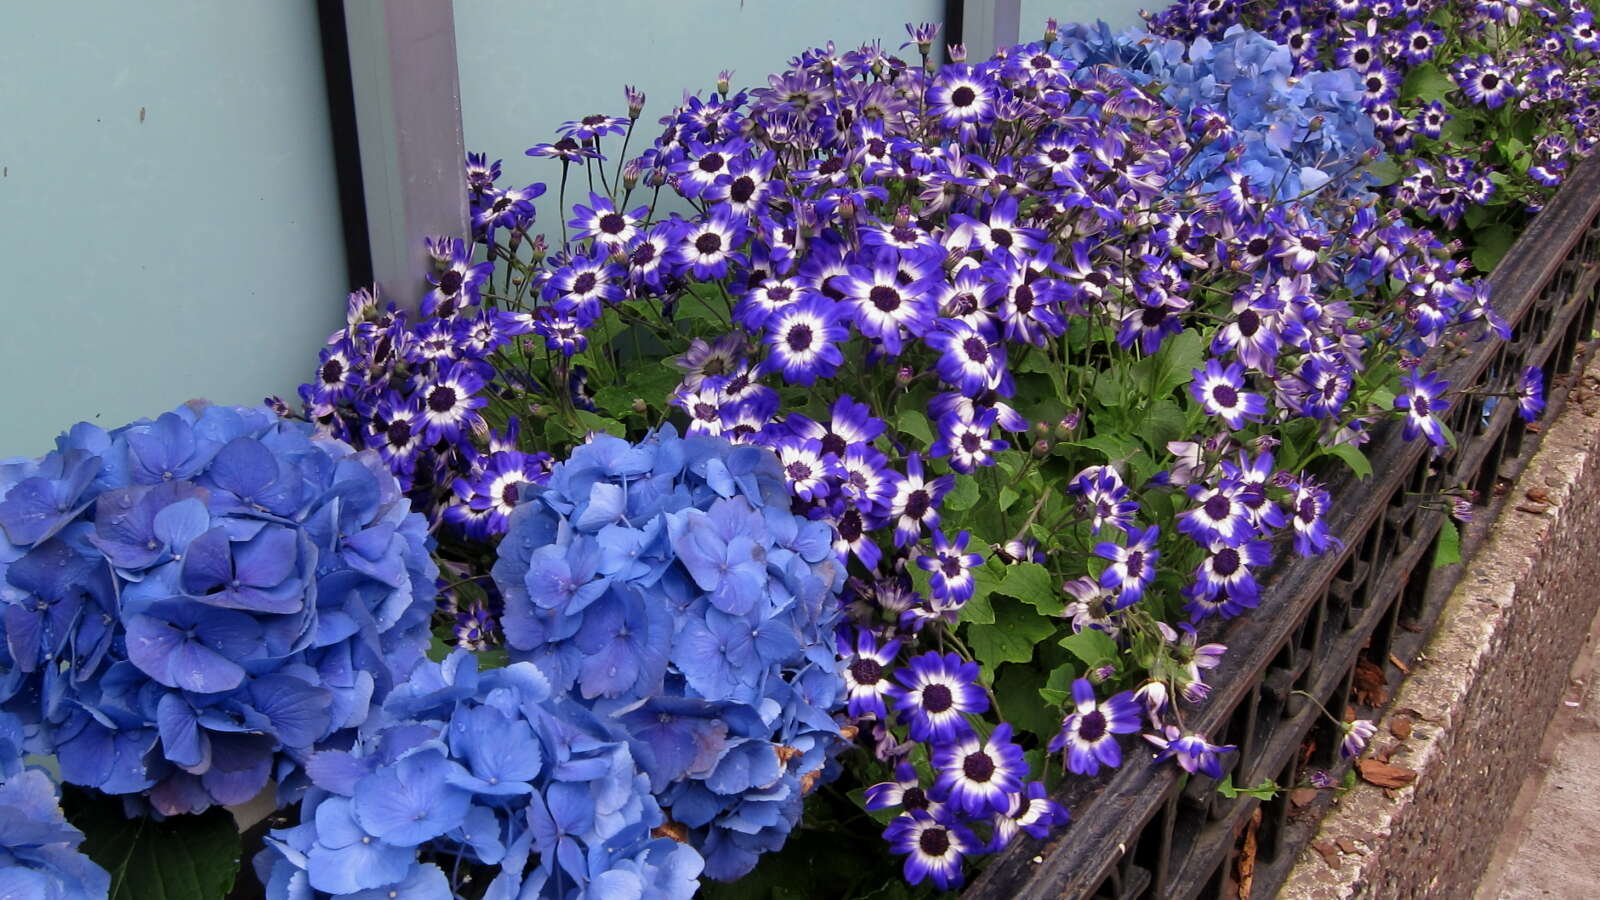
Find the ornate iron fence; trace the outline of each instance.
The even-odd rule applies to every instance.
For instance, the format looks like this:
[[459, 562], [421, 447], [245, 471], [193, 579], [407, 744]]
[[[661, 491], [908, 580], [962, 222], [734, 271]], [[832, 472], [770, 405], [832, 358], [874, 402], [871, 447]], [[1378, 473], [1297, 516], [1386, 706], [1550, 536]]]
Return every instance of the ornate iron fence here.
[[[1367, 497], [1367, 503], [1345, 503], [1330, 514], [1330, 528], [1345, 544], [1341, 551], [1281, 564], [1266, 580], [1259, 610], [1205, 635], [1230, 646], [1208, 701], [1185, 712], [1196, 729], [1239, 749], [1225, 758], [1235, 785], [1252, 785], [1270, 777], [1281, 785], [1297, 785], [1311, 769], [1336, 769], [1338, 736], [1320, 710], [1292, 692], [1303, 691], [1336, 712], [1344, 708], [1359, 661], [1378, 666], [1392, 684], [1420, 650], [1460, 569], [1433, 567], [1443, 515], [1424, 506], [1423, 497], [1459, 485], [1476, 489], [1480, 507], [1533, 437], [1512, 402], [1466, 393], [1456, 397], [1447, 421], [1459, 445], [1436, 458], [1425, 441], [1403, 442], [1396, 427], [1379, 431], [1368, 451], [1375, 474], [1363, 482], [1344, 472], [1329, 486], [1336, 497]], [[1309, 816], [1292, 817], [1287, 790], [1266, 802], [1246, 796], [1223, 798], [1212, 778], [1196, 776], [1183, 783], [1178, 767], [1128, 763], [1111, 775], [1071, 781], [1059, 799], [1073, 811], [1074, 823], [1052, 842], [1019, 841], [993, 862], [963, 896], [969, 900], [1025, 898], [1237, 898], [1235, 875], [1240, 833], [1260, 808], [1254, 860], [1254, 896], [1268, 896], [1283, 880], [1314, 828]], [[1513, 338], [1436, 347], [1434, 360], [1454, 387], [1510, 393], [1525, 366], [1541, 366], [1549, 384], [1571, 369], [1575, 352], [1592, 330], [1600, 295], [1600, 158], [1582, 164], [1548, 207], [1534, 219], [1491, 276], [1495, 306], [1514, 326]]]

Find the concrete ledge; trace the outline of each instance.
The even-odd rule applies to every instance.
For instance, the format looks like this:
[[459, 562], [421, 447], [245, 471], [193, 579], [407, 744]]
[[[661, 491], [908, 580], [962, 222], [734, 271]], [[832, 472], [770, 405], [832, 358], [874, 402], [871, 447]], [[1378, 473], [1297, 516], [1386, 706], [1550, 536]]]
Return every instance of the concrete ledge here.
[[1369, 751], [1417, 773], [1414, 783], [1393, 791], [1361, 782], [1336, 803], [1295, 865], [1279, 896], [1296, 900], [1356, 898], [1470, 897], [1502, 838], [1507, 818], [1568, 682], [1569, 670], [1582, 651], [1600, 604], [1600, 359], [1583, 371], [1561, 415], [1547, 422], [1541, 446], [1516, 483], [1447, 602], [1434, 635], [1385, 714]]

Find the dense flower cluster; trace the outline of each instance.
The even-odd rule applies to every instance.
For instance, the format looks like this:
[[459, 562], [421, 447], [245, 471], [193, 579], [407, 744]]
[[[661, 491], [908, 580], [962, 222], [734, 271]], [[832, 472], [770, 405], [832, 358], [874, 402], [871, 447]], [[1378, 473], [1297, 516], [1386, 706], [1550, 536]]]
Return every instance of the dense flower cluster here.
[[799, 818], [803, 798], [828, 771], [831, 756], [840, 748], [840, 726], [831, 715], [846, 700], [831, 636], [843, 610], [836, 596], [845, 578], [827, 525], [793, 515], [779, 462], [773, 453], [703, 435], [681, 438], [669, 424], [637, 444], [598, 434], [555, 467], [546, 487], [535, 489], [514, 512], [493, 573], [505, 600], [504, 633], [513, 658], [537, 662], [557, 691], [571, 691], [599, 715], [620, 720], [656, 798], [705, 856], [707, 875], [728, 881], [749, 871], [760, 854], [780, 847]]
[[[1414, 0], [1366, 3], [1318, 0], [1265, 3], [1252, 0], [1185, 0], [1148, 17], [1152, 32], [1197, 44], [1242, 25], [1258, 30], [1282, 46], [1299, 74], [1322, 68], [1345, 68], [1359, 80], [1360, 104], [1388, 149], [1409, 159], [1389, 193], [1398, 206], [1456, 229], [1467, 210], [1489, 203], [1512, 203], [1539, 209], [1576, 160], [1591, 153], [1600, 133], [1600, 71], [1594, 9], [1582, 0]], [[1473, 227], [1488, 219], [1479, 209]]]
[[0, 712], [0, 897], [74, 900], [106, 896], [111, 885], [108, 873], [78, 851], [84, 835], [67, 822], [60, 808], [57, 787], [46, 771], [23, 766], [23, 729], [19, 718]]
[[0, 704], [29, 727], [29, 751], [57, 755], [64, 780], [115, 794], [142, 795], [161, 813], [173, 814], [246, 801], [272, 782], [286, 784], [314, 745], [357, 727], [426, 649], [436, 574], [422, 518], [412, 513], [381, 461], [257, 407], [188, 406], [108, 432], [83, 422], [59, 438], [56, 450], [41, 459], [0, 464], [0, 584], [5, 642]]
[[596, 716], [553, 690], [540, 669], [526, 662], [481, 672], [473, 655], [458, 649], [442, 663], [423, 662], [385, 702], [351, 750], [323, 750], [306, 763], [314, 786], [307, 792], [298, 826], [273, 832], [254, 864], [269, 898], [404, 897], [414, 900], [451, 900], [465, 885], [488, 883], [477, 895], [489, 900], [532, 898], [632, 897], [653, 900], [686, 900], [695, 894], [702, 862], [694, 849], [655, 832], [666, 822], [615, 721]]
[[[1449, 453], [1450, 388], [1422, 359], [1449, 334], [1507, 335], [1472, 267], [1376, 193], [1388, 131], [1361, 106], [1373, 89], [1359, 65], [1314, 63], [1300, 50], [1221, 23], [1193, 43], [1074, 26], [981, 60], [933, 64], [934, 27], [909, 28], [921, 65], [872, 46], [807, 50], [760, 88], [690, 97], [662, 119], [662, 134], [637, 158], [609, 158], [607, 142], [633, 137], [644, 97], [628, 90], [628, 116], [587, 115], [528, 153], [562, 161], [562, 244], [553, 251], [530, 233], [532, 191], [497, 187], [498, 167], [472, 155], [467, 170], [487, 264], [463, 248], [437, 266], [503, 289], [429, 315], [497, 317], [504, 340], [484, 342], [459, 395], [477, 398], [459, 426], [424, 438], [459, 488], [430, 493], [440, 521], [492, 506], [501, 513], [448, 549], [464, 581], [480, 580], [485, 537], [501, 533], [492, 604], [467, 622], [471, 635], [494, 635], [597, 713], [621, 715], [664, 809], [686, 827], [713, 877], [737, 876], [789, 831], [811, 775], [824, 770], [838, 703], [873, 755], [857, 767], [871, 811], [899, 809], [885, 834], [911, 881], [960, 884], [964, 859], [1066, 821], [1039, 781], [1047, 751], [1079, 775], [1122, 764], [1120, 736], [1143, 731], [1157, 758], [1219, 778], [1229, 749], [1182, 728], [1178, 704], [1203, 702], [1224, 649], [1199, 630], [1257, 606], [1262, 572], [1286, 551], [1313, 556], [1338, 545], [1325, 520], [1334, 499], [1318, 480], [1330, 457], [1361, 463], [1361, 447], [1384, 421]], [[835, 586], [849, 570], [848, 618], [830, 647], [831, 607], [793, 577]], [[378, 432], [375, 394], [337, 409], [330, 427]], [[1042, 698], [1064, 708], [1055, 728], [993, 720]], [[715, 748], [752, 745], [733, 771], [694, 750], [713, 718]], [[567, 216], [566, 173], [574, 166], [599, 179]], [[363, 357], [355, 380], [388, 386], [412, 368], [378, 370]], [[548, 478], [539, 453], [576, 445], [570, 461]], [[750, 803], [782, 769], [785, 795]], [[1519, 406], [1542, 402], [1542, 385], [1525, 380]], [[834, 649], [846, 659], [842, 689], [833, 681]]]

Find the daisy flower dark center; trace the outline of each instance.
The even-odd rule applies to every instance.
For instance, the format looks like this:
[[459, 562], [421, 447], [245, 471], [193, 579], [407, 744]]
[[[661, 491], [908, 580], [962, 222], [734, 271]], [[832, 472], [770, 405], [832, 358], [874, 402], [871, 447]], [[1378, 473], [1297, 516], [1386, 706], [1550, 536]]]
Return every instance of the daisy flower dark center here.
[[334, 359], [330, 359], [323, 366], [321, 372], [321, 380], [327, 384], [338, 384], [342, 379], [344, 371], [344, 365], [340, 360]]
[[1236, 405], [1238, 398], [1237, 392], [1233, 387], [1224, 384], [1213, 387], [1213, 398], [1219, 407], [1224, 408], [1231, 408]]
[[695, 246], [698, 251], [703, 254], [708, 254], [715, 253], [721, 250], [723, 244], [721, 236], [714, 232], [708, 232], [699, 236], [695, 242]]
[[1259, 314], [1252, 310], [1248, 309], [1240, 313], [1237, 324], [1241, 336], [1251, 337], [1258, 331], [1261, 324]]
[[906, 790], [902, 795], [901, 804], [906, 810], [925, 809], [929, 806], [925, 791], [919, 787], [913, 787]]
[[1128, 555], [1125, 564], [1129, 579], [1136, 579], [1140, 577], [1143, 571], [1144, 555], [1142, 551], [1134, 551]]
[[696, 419], [702, 421], [715, 421], [719, 416], [718, 411], [716, 406], [709, 403], [702, 402], [696, 404], [694, 412]]
[[989, 358], [987, 343], [979, 337], [966, 338], [962, 345], [965, 352], [972, 361], [982, 364], [987, 362]]
[[786, 338], [786, 342], [790, 350], [796, 353], [803, 352], [811, 346], [813, 339], [812, 329], [808, 325], [800, 324], [791, 328]]
[[1167, 311], [1165, 307], [1146, 307], [1141, 314], [1141, 321], [1145, 328], [1154, 328], [1160, 326], [1167, 316]]
[[444, 272], [440, 277], [439, 290], [445, 294], [453, 294], [457, 292], [461, 289], [463, 282], [462, 274], [453, 269]]
[[962, 448], [969, 453], [976, 453], [982, 448], [982, 439], [977, 435], [970, 432], [963, 435], [961, 439]]
[[1424, 395], [1419, 394], [1414, 396], [1412, 403], [1412, 410], [1419, 416], [1425, 416], [1429, 414], [1431, 410], [1429, 398]]
[[837, 526], [840, 536], [848, 543], [853, 543], [863, 535], [863, 529], [859, 512], [851, 509], [841, 519]]
[[929, 498], [927, 492], [923, 490], [918, 490], [911, 493], [907, 499], [905, 515], [913, 520], [920, 520], [926, 513], [929, 507]]
[[968, 779], [980, 783], [989, 781], [995, 771], [996, 767], [994, 762], [987, 753], [981, 751], [969, 754], [965, 758], [962, 766], [963, 772]]
[[1219, 495], [1212, 497], [1205, 502], [1203, 509], [1208, 518], [1214, 521], [1226, 518], [1232, 510], [1232, 503], [1230, 499], [1224, 496]]
[[411, 440], [412, 430], [410, 423], [405, 420], [397, 420], [390, 423], [385, 430], [385, 438], [389, 445], [397, 448], [403, 446]]
[[1371, 60], [1370, 51], [1364, 48], [1360, 48], [1355, 51], [1352, 57], [1355, 62], [1359, 65], [1364, 65]]
[[1014, 240], [1013, 236], [1009, 230], [999, 228], [991, 229], [990, 236], [992, 241], [998, 246], [1006, 248], [1013, 246]]
[[1266, 254], [1270, 248], [1270, 243], [1268, 239], [1262, 237], [1258, 237], [1249, 241], [1246, 248], [1248, 253], [1255, 256], [1261, 256]]
[[1485, 90], [1494, 90], [1500, 82], [1500, 76], [1494, 73], [1487, 73], [1482, 76], [1480, 83]]
[[427, 402], [429, 408], [436, 413], [445, 413], [454, 408], [457, 402], [457, 392], [451, 387], [444, 384], [435, 388], [430, 392]]
[[723, 168], [725, 160], [721, 154], [713, 152], [706, 155], [699, 160], [697, 165], [703, 171], [709, 173], [719, 172]]
[[901, 297], [898, 291], [891, 287], [881, 285], [871, 288], [869, 294], [869, 301], [879, 310], [886, 313], [896, 311], [901, 305]]
[[1238, 571], [1240, 567], [1240, 559], [1237, 550], [1230, 548], [1224, 548], [1213, 558], [1212, 567], [1218, 576], [1226, 577], [1230, 576]]
[[936, 714], [944, 712], [952, 708], [954, 704], [953, 694], [948, 686], [941, 684], [935, 684], [922, 689], [922, 706], [927, 713]]
[[870, 659], [860, 659], [851, 664], [850, 670], [852, 678], [860, 685], [867, 686], [873, 685], [882, 680], [882, 669], [879, 663]]
[[836, 434], [829, 432], [820, 441], [822, 454], [826, 454], [831, 452], [838, 456], [842, 456], [845, 452], [847, 448], [847, 443], [843, 438]]
[[787, 465], [786, 472], [793, 481], [804, 481], [809, 480], [812, 476], [811, 468], [806, 464], [802, 462], [794, 462]]
[[950, 101], [953, 106], [962, 107], [967, 107], [972, 105], [977, 99], [977, 93], [970, 87], [963, 85], [952, 92]]
[[957, 577], [962, 573], [963, 569], [961, 562], [955, 558], [947, 558], [942, 562], [941, 566], [943, 574], [947, 577]]
[[950, 849], [950, 842], [946, 829], [934, 827], [923, 831], [918, 840], [921, 851], [929, 856], [942, 857]]
[[1062, 148], [1054, 148], [1048, 151], [1048, 158], [1055, 163], [1063, 163], [1068, 161], [1072, 158], [1070, 152]]
[[623, 216], [617, 213], [609, 213], [602, 216], [599, 221], [599, 227], [602, 232], [609, 234], [619, 234], [626, 228], [626, 222]]
[[507, 506], [515, 506], [519, 498], [519, 488], [518, 483], [513, 482], [507, 484], [503, 489], [501, 495], [502, 503]]
[[655, 246], [651, 243], [647, 241], [638, 246], [631, 255], [630, 260], [635, 266], [643, 266], [653, 261], [656, 255]]
[[740, 204], [747, 203], [755, 193], [756, 185], [753, 179], [748, 176], [741, 176], [734, 180], [730, 188], [730, 199], [734, 202]]
[[574, 279], [572, 291], [579, 294], [585, 294], [593, 290], [596, 285], [596, 276], [590, 272], [585, 272], [580, 274]]
[[1097, 709], [1081, 716], [1079, 723], [1078, 731], [1081, 738], [1086, 741], [1091, 742], [1098, 740], [1106, 734], [1107, 724], [1104, 714]]

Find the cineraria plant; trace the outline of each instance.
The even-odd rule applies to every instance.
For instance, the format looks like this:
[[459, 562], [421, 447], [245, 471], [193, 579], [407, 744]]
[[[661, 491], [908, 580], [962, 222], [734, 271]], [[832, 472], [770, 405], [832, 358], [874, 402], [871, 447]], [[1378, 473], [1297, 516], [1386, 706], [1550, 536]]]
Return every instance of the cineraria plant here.
[[[773, 530], [772, 515], [730, 505], [738, 472], [701, 474], [709, 506], [669, 526], [640, 447], [596, 434], [640, 438], [673, 421], [691, 442], [712, 437], [775, 454], [794, 512], [828, 535], [833, 563], [851, 574], [836, 646], [845, 674], [840, 702], [864, 752], [841, 756], [848, 780], [811, 803], [813, 821], [878, 821], [911, 882], [959, 886], [967, 860], [1067, 821], [1047, 793], [1066, 770], [1083, 776], [1123, 764], [1132, 745], [1199, 775], [1226, 773], [1229, 749], [1184, 725], [1226, 648], [1200, 635], [1259, 604], [1261, 575], [1285, 554], [1316, 555], [1334, 546], [1323, 479], [1334, 460], [1365, 472], [1361, 447], [1384, 422], [1449, 453], [1450, 387], [1422, 361], [1440, 343], [1507, 333], [1470, 266], [1371, 189], [1381, 149], [1349, 72], [1317, 72], [1255, 34], [1128, 52], [1104, 31], [1060, 30], [982, 61], [933, 64], [934, 27], [909, 28], [921, 60], [905, 61], [876, 46], [811, 49], [750, 92], [722, 83], [672, 110], [642, 156], [626, 155], [645, 101], [629, 89], [626, 116], [587, 116], [527, 152], [563, 161], [558, 203], [581, 177], [586, 183], [555, 247], [534, 232], [527, 190], [506, 192], [486, 156], [468, 158], [475, 245], [439, 253], [435, 287], [459, 292], [410, 325], [361, 294], [306, 393], [309, 417], [354, 440], [403, 448], [387, 454], [437, 526], [462, 646], [507, 646], [597, 709], [619, 697], [744, 692], [729, 653], [773, 666], [766, 613], [725, 608], [767, 578], [754, 549], [774, 546], [823, 563]], [[718, 863], [714, 828], [702, 846], [712, 873], [735, 873], [779, 841], [753, 843], [737, 866]], [[700, 787], [697, 823], [710, 823], [748, 781], [732, 792]], [[704, 633], [705, 659], [662, 659], [681, 635]], [[548, 463], [573, 449], [577, 485], [555, 486]], [[494, 587], [482, 577], [498, 541], [500, 567]], [[531, 542], [516, 523], [543, 507]], [[658, 214], [667, 193], [693, 212]], [[664, 562], [688, 570], [674, 581], [653, 571]], [[666, 585], [641, 599], [629, 582]], [[741, 823], [750, 836], [778, 819]]]
[[286, 803], [303, 782], [295, 774], [313, 746], [350, 735], [427, 648], [436, 574], [422, 517], [412, 512], [377, 454], [357, 453], [267, 409], [196, 404], [110, 431], [82, 422], [57, 439], [57, 449], [41, 459], [0, 463], [0, 633], [0, 706], [27, 726], [27, 752], [56, 755], [64, 781], [127, 797], [130, 810], [145, 805], [168, 815], [245, 802], [273, 783]]
[[1297, 76], [1321, 69], [1345, 68], [1359, 81], [1360, 102], [1392, 156], [1375, 170], [1394, 206], [1423, 222], [1434, 222], [1470, 240], [1479, 267], [1490, 268], [1508, 248], [1527, 213], [1541, 209], [1578, 160], [1591, 154], [1600, 131], [1600, 35], [1595, 22], [1597, 7], [1589, 0], [1380, 0], [1376, 2], [1227, 0], [1188, 0], [1147, 16], [1151, 31], [1183, 42], [1230, 36], [1239, 24], [1261, 32], [1281, 45]]

